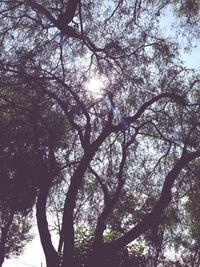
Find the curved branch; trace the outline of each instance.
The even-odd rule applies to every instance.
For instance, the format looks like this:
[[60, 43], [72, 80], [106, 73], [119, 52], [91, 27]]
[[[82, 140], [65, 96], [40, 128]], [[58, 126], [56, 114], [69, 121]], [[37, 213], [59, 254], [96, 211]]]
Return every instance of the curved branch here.
[[112, 197], [108, 198], [104, 203], [104, 208], [101, 214], [98, 219], [97, 225], [95, 233], [95, 248], [102, 245], [103, 239], [103, 233], [106, 227], [106, 221], [108, 217], [113, 210], [116, 204], [120, 197], [121, 191], [123, 187], [125, 182], [124, 175], [124, 168], [126, 163], [127, 151], [128, 147], [134, 142], [135, 138], [137, 135], [138, 129], [136, 132], [129, 142], [125, 143], [125, 136], [122, 145], [122, 156], [121, 161], [119, 166], [119, 170], [117, 174], [117, 178], [118, 182], [116, 189]]
[[171, 192], [172, 187], [174, 182], [177, 178], [181, 171], [187, 166], [189, 162], [200, 156], [200, 150], [198, 150], [198, 151], [190, 153], [183, 153], [181, 157], [178, 161], [174, 167], [167, 175], [164, 182], [160, 197], [158, 201], [150, 213], [145, 216], [145, 218], [129, 231], [124, 235], [118, 239], [110, 243], [105, 245], [106, 251], [105, 249], [105, 253], [109, 251], [109, 252], [113, 252], [114, 251], [119, 250], [134, 240], [149, 229], [152, 225], [152, 223], [158, 221], [161, 216], [170, 203], [172, 197]]
[[85, 142], [83, 134], [81, 128], [74, 122], [72, 114], [68, 111], [67, 104], [62, 100], [53, 92], [51, 92], [45, 89], [46, 90], [44, 90], [46, 94], [50, 97], [55, 100], [65, 113], [65, 114], [71, 125], [75, 130], [77, 130], [81, 143], [83, 148], [85, 148]]
[[72, 177], [66, 197], [64, 207], [63, 219], [62, 228], [62, 234], [61, 238], [63, 239], [64, 243], [64, 252], [63, 261], [61, 267], [65, 267], [68, 263], [72, 267], [74, 262], [73, 256], [74, 250], [74, 235], [73, 216], [74, 210], [76, 206], [76, 202], [77, 194], [82, 182], [85, 173], [92, 159], [98, 150], [101, 145], [109, 135], [112, 131], [111, 132], [112, 127], [108, 122], [102, 132], [96, 140], [91, 144], [87, 148], [87, 153], [84, 154], [79, 164]]
[[89, 165], [89, 169], [91, 173], [95, 176], [97, 180], [100, 185], [104, 195], [104, 201], [105, 205], [108, 203], [109, 199], [108, 188], [105, 183], [103, 183], [100, 177], [96, 171], [90, 166]]
[[57, 27], [58, 25], [57, 21], [46, 8], [41, 5], [37, 3], [36, 2], [36, 1], [29, 0], [25, 0], [25, 2], [35, 10], [38, 12], [39, 12], [47, 17], [50, 22]]
[[66, 10], [63, 15], [64, 15], [64, 20], [66, 24], [69, 24], [73, 19], [75, 15], [76, 10], [79, 2], [79, 0], [68, 0], [68, 1], [67, 5]]
[[105, 20], [104, 25], [104, 31], [106, 27], [108, 22], [115, 14], [119, 8], [123, 3], [123, 0], [119, 0], [118, 4], [116, 6], [109, 17]]
[[122, 119], [120, 123], [116, 126], [113, 126], [114, 130], [114, 132], [118, 132], [118, 131], [128, 127], [133, 123], [145, 112], [147, 108], [159, 100], [163, 98], [169, 98], [173, 101], [180, 105], [185, 105], [185, 100], [182, 96], [171, 93], [163, 93], [159, 95], [154, 97], [148, 101], [142, 104], [141, 106], [135, 114], [135, 115], [127, 117], [122, 117]]
[[[32, 0], [26, 0], [25, 2], [35, 10], [45, 16], [53, 25], [55, 27], [64, 35], [70, 37], [76, 38], [83, 41], [92, 52], [100, 52], [104, 51], [103, 49], [99, 48], [97, 48], [93, 42], [87, 37], [83, 35], [82, 26], [81, 27], [81, 34], [78, 33], [73, 27], [68, 25], [73, 19], [75, 13], [78, 6], [79, 0], [69, 0], [66, 9], [64, 13], [60, 13], [58, 17], [58, 19], [54, 18], [51, 14], [46, 8]], [[79, 15], [80, 13], [80, 7], [81, 5], [79, 3]], [[81, 24], [82, 24], [82, 20], [80, 15]]]
[[79, 37], [74, 28], [68, 25], [72, 20], [74, 16], [78, 3], [78, 1], [76, 0], [73, 1], [73, 0], [68, 1], [68, 5], [67, 5], [65, 13], [60, 13], [58, 19], [55, 19], [47, 9], [43, 6], [39, 4], [34, 1], [30, 0], [26, 0], [25, 2], [35, 10], [45, 16], [53, 25], [55, 27], [60, 30], [61, 33], [70, 37], [80, 38]]

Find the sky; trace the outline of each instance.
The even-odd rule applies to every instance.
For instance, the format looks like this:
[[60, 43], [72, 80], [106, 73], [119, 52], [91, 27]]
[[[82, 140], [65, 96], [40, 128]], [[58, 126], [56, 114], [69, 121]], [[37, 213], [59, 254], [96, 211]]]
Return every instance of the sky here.
[[[25, 250], [23, 254], [17, 258], [13, 259], [5, 260], [3, 267], [46, 267], [44, 254], [40, 242], [36, 226], [34, 226], [32, 231], [35, 235], [35, 236], [34, 240], [27, 245]], [[200, 45], [198, 45], [189, 53], [182, 53], [181, 57], [185, 64], [184, 64], [187, 68], [191, 68], [200, 69]], [[162, 19], [162, 28], [166, 35], [170, 36], [171, 31], [169, 25], [169, 24], [173, 22], [173, 18], [170, 11], [167, 11]]]
[[[177, 41], [183, 45], [185, 44], [185, 47], [187, 42], [179, 33], [179, 35], [175, 34], [175, 30], [172, 29], [171, 26], [174, 22], [175, 25], [177, 25], [177, 18], [174, 17], [171, 8], [166, 8], [164, 13], [162, 17], [160, 18], [162, 31], [165, 36], [168, 37], [175, 36], [175, 41]], [[183, 61], [184, 65], [188, 68], [200, 69], [200, 45], [197, 39], [192, 50], [187, 52], [183, 50], [181, 52], [181, 58]]]
[[183, 61], [185, 62], [187, 67], [189, 68], [193, 68], [198, 69], [200, 70], [200, 45], [197, 45], [197, 47], [192, 49], [194, 50], [190, 53], [184, 54], [182, 56]]
[[34, 232], [35, 237], [26, 247], [26, 248], [23, 254], [17, 258], [13, 259], [5, 260], [3, 267], [46, 267], [44, 254], [42, 248], [38, 234], [37, 228], [35, 225], [32, 230], [33, 234]]

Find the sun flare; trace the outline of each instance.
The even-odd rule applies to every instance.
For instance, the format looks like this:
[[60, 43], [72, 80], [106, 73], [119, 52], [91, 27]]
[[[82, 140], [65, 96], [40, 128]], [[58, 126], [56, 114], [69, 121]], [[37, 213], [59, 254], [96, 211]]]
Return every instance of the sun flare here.
[[102, 96], [102, 92], [104, 85], [104, 83], [102, 79], [98, 78], [91, 78], [86, 85], [87, 90], [94, 96], [92, 97], [97, 97], [97, 98]]

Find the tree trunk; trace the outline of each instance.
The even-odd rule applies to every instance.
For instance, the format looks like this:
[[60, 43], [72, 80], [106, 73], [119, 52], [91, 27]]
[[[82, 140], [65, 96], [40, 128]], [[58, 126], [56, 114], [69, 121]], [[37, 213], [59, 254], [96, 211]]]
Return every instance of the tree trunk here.
[[5, 258], [5, 244], [2, 244], [2, 241], [0, 244], [0, 265], [1, 267], [3, 263]]
[[41, 242], [44, 252], [46, 260], [47, 267], [59, 267], [59, 257], [55, 249], [52, 244], [51, 237], [48, 227], [48, 223], [46, 215], [46, 203], [50, 186], [48, 185], [43, 185], [40, 189], [37, 201], [36, 207], [36, 211], [37, 223]]
[[88, 259], [85, 267], [94, 267], [98, 266], [107, 267], [112, 267], [112, 263], [115, 262], [116, 252], [114, 251], [109, 251], [109, 255], [105, 249], [105, 246], [102, 244], [95, 248], [94, 249], [88, 257]]
[[93, 154], [88, 154], [90, 155], [84, 155], [72, 178], [71, 177], [71, 181], [65, 201], [64, 210], [62, 228], [62, 236], [64, 243], [63, 257], [63, 261], [61, 267], [75, 267], [74, 259], [73, 254], [74, 256], [74, 237], [73, 214], [76, 204], [76, 200], [77, 194], [83, 179], [84, 174], [87, 168], [89, 163], [93, 156]]
[[[112, 131], [112, 128], [110, 124], [108, 124], [104, 129], [99, 137], [91, 144], [87, 146], [87, 153], [85, 153], [71, 179], [71, 181], [65, 201], [63, 218], [62, 229], [63, 238], [64, 244], [63, 257], [63, 261], [60, 267], [75, 267], [74, 258], [73, 259], [74, 251], [74, 235], [73, 216], [74, 210], [76, 206], [76, 200], [79, 189], [83, 180], [84, 175], [92, 159], [99, 148], [103, 142]], [[89, 144], [89, 139], [88, 142]]]

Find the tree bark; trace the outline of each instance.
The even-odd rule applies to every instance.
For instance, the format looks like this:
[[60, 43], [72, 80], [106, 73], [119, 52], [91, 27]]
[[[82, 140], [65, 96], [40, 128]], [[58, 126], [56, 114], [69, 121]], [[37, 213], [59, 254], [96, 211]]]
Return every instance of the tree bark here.
[[43, 185], [40, 189], [37, 201], [36, 208], [36, 215], [38, 228], [41, 242], [44, 252], [46, 260], [47, 267], [58, 267], [59, 265], [59, 257], [55, 249], [52, 244], [51, 237], [48, 227], [48, 223], [46, 215], [46, 203], [50, 186], [51, 185]]

